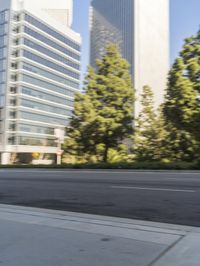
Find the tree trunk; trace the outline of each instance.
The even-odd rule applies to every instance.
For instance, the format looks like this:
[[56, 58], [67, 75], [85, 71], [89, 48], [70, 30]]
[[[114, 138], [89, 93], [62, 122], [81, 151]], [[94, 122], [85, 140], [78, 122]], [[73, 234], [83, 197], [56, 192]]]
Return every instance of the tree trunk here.
[[103, 161], [105, 163], [107, 163], [108, 159], [108, 154], [109, 146], [107, 145], [106, 144], [104, 152]]

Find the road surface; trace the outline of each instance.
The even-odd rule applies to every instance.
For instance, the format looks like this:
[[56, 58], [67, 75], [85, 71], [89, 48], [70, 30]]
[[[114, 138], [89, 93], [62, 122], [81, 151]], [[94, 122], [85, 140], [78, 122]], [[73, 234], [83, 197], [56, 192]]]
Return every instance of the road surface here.
[[0, 203], [62, 210], [96, 214], [153, 221], [196, 226], [200, 226], [200, 172], [164, 171], [149, 171], [95, 170], [31, 170], [33, 169], [22, 170], [12, 169], [8, 170], [0, 169]]

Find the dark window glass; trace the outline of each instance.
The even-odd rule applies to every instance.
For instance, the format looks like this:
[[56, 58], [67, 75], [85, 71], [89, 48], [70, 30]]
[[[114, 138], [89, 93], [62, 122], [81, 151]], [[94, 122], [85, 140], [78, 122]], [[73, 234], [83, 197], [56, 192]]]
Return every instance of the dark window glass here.
[[29, 47], [48, 56], [67, 65], [68, 66], [69, 66], [76, 69], [76, 70], [80, 70], [80, 65], [69, 60], [64, 57], [59, 55], [54, 52], [53, 52], [48, 49], [43, 47], [44, 46], [39, 45], [34, 42], [27, 39], [24, 39], [24, 44]]
[[65, 127], [68, 123], [67, 117], [66, 119], [64, 119], [55, 117], [47, 115], [36, 114], [31, 112], [32, 113], [28, 112], [23, 111], [19, 112], [20, 118], [25, 120], [34, 121], [43, 122], [49, 124], [60, 125], [64, 125]]
[[62, 98], [64, 97], [60, 97], [43, 92], [29, 88], [23, 86], [21, 90], [22, 94], [37, 98], [42, 99], [47, 101], [64, 105], [69, 105], [67, 106], [73, 107], [74, 103], [73, 100]]
[[22, 99], [21, 102], [21, 106], [33, 109], [40, 111], [50, 112], [51, 113], [61, 115], [67, 116], [71, 116], [72, 115], [72, 111], [71, 110], [67, 110], [66, 108], [58, 107], [50, 105], [44, 103], [40, 103], [32, 100], [28, 100]]
[[23, 56], [38, 63], [55, 70], [64, 74], [69, 75], [69, 76], [78, 80], [79, 80], [80, 76], [80, 74], [74, 72], [52, 62], [48, 60], [34, 54], [28, 51], [24, 50], [23, 52]]
[[76, 83], [70, 80], [65, 78], [49, 72], [41, 68], [36, 67], [31, 65], [27, 63], [23, 63], [23, 64], [22, 68], [27, 71], [34, 73], [43, 77], [45, 77], [54, 81], [56, 81], [63, 84], [77, 89], [78, 87], [79, 89], [79, 84]]
[[[52, 83], [47, 82], [40, 79], [34, 78], [24, 74], [22, 77], [22, 80], [27, 83], [31, 84], [40, 88], [40, 87], [49, 90], [54, 91], [58, 93], [73, 97], [75, 93], [76, 92], [69, 90], [71, 89], [63, 88]], [[71, 86], [70, 84], [67, 85]]]
[[74, 49], [78, 51], [80, 51], [80, 45], [76, 43], [68, 38], [61, 34], [44, 24], [33, 17], [27, 14], [25, 14], [25, 20], [36, 27], [50, 35], [64, 43], [68, 45]]
[[65, 48], [62, 46], [51, 40], [39, 33], [31, 29], [26, 26], [24, 28], [24, 32], [29, 35], [42, 42], [56, 49], [73, 58], [73, 59], [80, 60], [80, 55], [77, 54], [66, 48]]

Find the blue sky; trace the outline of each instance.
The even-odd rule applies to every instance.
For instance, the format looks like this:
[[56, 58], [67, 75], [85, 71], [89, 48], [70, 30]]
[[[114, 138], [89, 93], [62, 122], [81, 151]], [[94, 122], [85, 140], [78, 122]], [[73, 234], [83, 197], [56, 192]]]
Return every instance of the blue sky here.
[[[184, 38], [196, 33], [200, 26], [200, 0], [170, 0], [170, 15], [171, 19], [170, 20], [171, 31], [170, 29], [171, 36], [171, 50], [170, 54], [171, 62], [172, 63], [180, 50], [182, 46]], [[89, 6], [90, 0], [74, 0], [74, 18], [73, 29], [76, 31], [81, 33], [83, 39], [82, 58], [82, 70], [84, 73], [87, 65], [88, 65], [89, 57], [89, 31], [88, 26]]]

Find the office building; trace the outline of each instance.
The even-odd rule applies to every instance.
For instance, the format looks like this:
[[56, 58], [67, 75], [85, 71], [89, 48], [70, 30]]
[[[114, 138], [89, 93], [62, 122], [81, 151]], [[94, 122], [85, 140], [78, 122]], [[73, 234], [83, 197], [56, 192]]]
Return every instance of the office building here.
[[92, 66], [95, 67], [96, 58], [101, 58], [105, 51], [105, 48], [108, 43], [113, 43], [117, 44], [123, 57], [127, 59], [131, 66], [131, 72], [137, 99], [134, 110], [137, 117], [142, 107], [141, 106], [139, 100], [139, 95], [141, 94], [143, 86], [147, 85], [151, 86], [155, 96], [155, 105], [156, 107], [163, 102], [163, 98], [167, 80], [167, 75], [169, 68], [169, 0], [92, 0], [91, 7], [90, 25], [91, 35], [90, 61]]
[[0, 3], [0, 144], [1, 164], [7, 164], [16, 161], [24, 161], [31, 162], [33, 155], [40, 154], [41, 158], [46, 159], [55, 157], [57, 150], [54, 134], [54, 129], [63, 128], [67, 125], [72, 114], [74, 102], [74, 94], [80, 90], [80, 73], [81, 39], [79, 34], [75, 32], [70, 28], [72, 21], [72, 0], [59, 0], [55, 1], [45, 0], [1, 0]]

